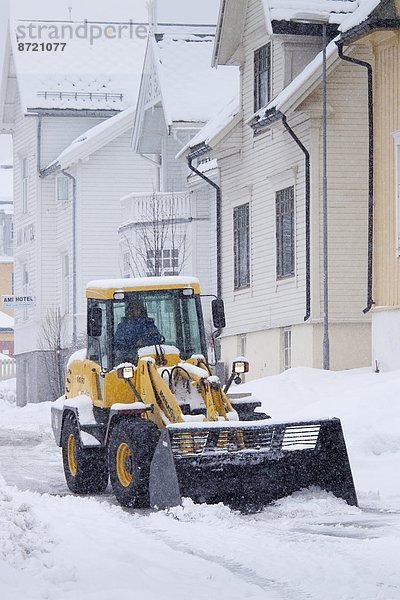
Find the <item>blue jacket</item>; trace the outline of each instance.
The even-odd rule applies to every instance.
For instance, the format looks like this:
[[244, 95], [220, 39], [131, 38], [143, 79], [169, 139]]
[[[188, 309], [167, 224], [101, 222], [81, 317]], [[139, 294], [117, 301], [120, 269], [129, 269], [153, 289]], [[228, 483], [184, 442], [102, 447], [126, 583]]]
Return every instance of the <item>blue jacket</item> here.
[[138, 316], [140, 317], [130, 319], [124, 318], [118, 325], [115, 335], [115, 348], [117, 351], [130, 352], [136, 353], [137, 348], [140, 347], [152, 345], [161, 342], [161, 336], [159, 331], [154, 322], [154, 320], [145, 316]]

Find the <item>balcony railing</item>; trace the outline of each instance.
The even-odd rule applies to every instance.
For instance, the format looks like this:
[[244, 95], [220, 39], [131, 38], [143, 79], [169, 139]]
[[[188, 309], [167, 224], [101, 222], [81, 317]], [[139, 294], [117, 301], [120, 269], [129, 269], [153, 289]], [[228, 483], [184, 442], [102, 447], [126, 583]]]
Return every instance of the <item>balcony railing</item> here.
[[124, 197], [121, 201], [122, 223], [122, 227], [134, 226], [135, 224], [146, 223], [165, 220], [186, 220], [194, 217], [191, 197], [188, 192], [179, 192], [175, 193], [169, 192], [158, 192], [151, 194], [132, 194]]

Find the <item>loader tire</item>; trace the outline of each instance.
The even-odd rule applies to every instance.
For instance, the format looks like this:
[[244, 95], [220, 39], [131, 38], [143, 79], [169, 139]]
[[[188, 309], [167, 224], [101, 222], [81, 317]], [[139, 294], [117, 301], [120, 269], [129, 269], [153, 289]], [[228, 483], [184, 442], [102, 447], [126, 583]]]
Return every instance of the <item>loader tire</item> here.
[[146, 422], [123, 420], [116, 424], [112, 430], [110, 437], [108, 454], [110, 479], [114, 493], [118, 501], [122, 506], [136, 508], [148, 508], [150, 503], [149, 494], [149, 484], [150, 466], [158, 439], [158, 431], [154, 425]]
[[63, 464], [66, 481], [69, 489], [76, 494], [83, 494], [100, 493], [104, 492], [108, 484], [108, 475], [107, 454], [104, 448], [95, 449], [91, 448], [84, 448], [81, 443], [78, 426], [75, 415], [69, 413], [64, 420], [62, 434], [62, 450]]

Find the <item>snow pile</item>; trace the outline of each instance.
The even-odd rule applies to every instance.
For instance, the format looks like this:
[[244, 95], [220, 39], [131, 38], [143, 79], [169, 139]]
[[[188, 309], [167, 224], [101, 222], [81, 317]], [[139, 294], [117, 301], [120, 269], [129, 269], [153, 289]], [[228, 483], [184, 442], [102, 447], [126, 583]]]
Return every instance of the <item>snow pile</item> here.
[[11, 379], [0, 382], [0, 403], [4, 403], [15, 404], [16, 400], [16, 379]]
[[272, 416], [274, 420], [312, 419], [327, 415], [336, 416], [341, 419], [357, 491], [360, 501], [376, 504], [382, 499], [386, 506], [400, 508], [400, 481], [393, 474], [400, 471], [400, 403], [400, 371], [376, 374], [367, 370], [357, 370], [337, 373], [301, 368], [289, 370], [280, 376], [261, 379], [240, 386], [235, 391], [251, 392], [263, 405], [262, 409]]

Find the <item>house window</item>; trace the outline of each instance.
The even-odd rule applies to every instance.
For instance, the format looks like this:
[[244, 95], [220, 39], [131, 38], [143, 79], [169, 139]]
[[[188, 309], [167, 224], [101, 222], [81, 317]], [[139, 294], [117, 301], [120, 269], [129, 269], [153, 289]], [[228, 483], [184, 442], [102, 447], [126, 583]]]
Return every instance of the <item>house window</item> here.
[[271, 44], [267, 44], [254, 52], [254, 109], [257, 111], [268, 104], [271, 98]]
[[56, 187], [57, 201], [68, 201], [69, 199], [69, 177], [59, 175], [56, 179]]
[[287, 370], [291, 368], [292, 364], [292, 333], [291, 328], [284, 328], [282, 331], [282, 352], [283, 366], [283, 370]]
[[22, 212], [23, 214], [27, 213], [28, 209], [28, 158], [24, 158], [22, 161], [21, 170], [22, 192]]
[[69, 313], [70, 309], [70, 272], [69, 255], [65, 253], [62, 257], [62, 312], [64, 315]]
[[179, 249], [171, 248], [155, 250], [147, 250], [147, 276], [169, 276], [178, 275], [180, 270], [179, 265]]
[[276, 233], [277, 255], [277, 278], [279, 279], [294, 276], [294, 187], [292, 186], [281, 190], [276, 193]]
[[250, 242], [249, 219], [249, 205], [248, 203], [234, 208], [233, 214], [234, 232], [234, 288], [239, 289], [249, 287], [250, 283]]

